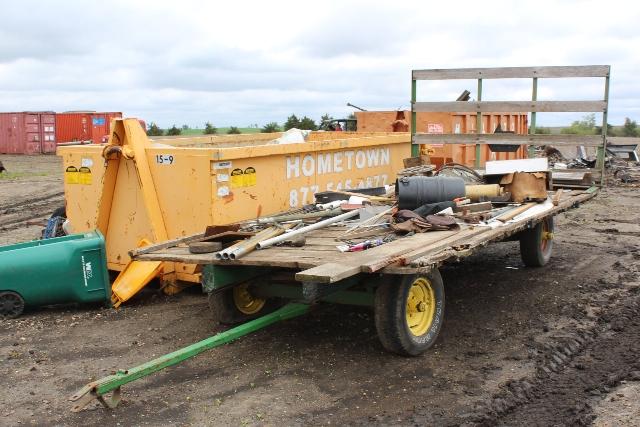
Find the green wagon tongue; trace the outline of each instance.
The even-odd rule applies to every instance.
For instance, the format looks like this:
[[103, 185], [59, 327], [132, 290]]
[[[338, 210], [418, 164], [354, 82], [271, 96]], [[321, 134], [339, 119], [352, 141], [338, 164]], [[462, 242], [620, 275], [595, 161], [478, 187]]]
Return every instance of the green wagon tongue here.
[[[170, 366], [176, 365], [205, 351], [222, 345], [278, 322], [300, 316], [308, 312], [310, 305], [297, 303], [290, 303], [274, 312], [218, 334], [135, 367], [128, 370], [119, 370], [114, 374], [87, 384], [75, 394], [68, 399], [73, 402], [72, 412], [79, 412], [88, 404], [95, 399], [99, 401], [106, 407], [112, 408], [118, 405], [120, 398], [120, 386], [147, 376]], [[106, 398], [105, 394], [113, 391], [112, 398]]]

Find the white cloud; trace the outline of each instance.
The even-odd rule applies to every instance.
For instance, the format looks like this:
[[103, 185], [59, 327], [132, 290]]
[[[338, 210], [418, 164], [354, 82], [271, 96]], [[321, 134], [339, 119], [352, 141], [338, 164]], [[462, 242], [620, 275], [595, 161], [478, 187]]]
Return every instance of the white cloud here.
[[[482, 3], [468, 1], [446, 2], [407, 1], [400, 3], [376, 1], [271, 2], [245, 1], [223, 2], [192, 1], [170, 2], [117, 0], [106, 4], [77, 1], [51, 2], [24, 1], [3, 3], [3, 23], [0, 29], [0, 110], [116, 110], [167, 126], [174, 124], [202, 125], [207, 120], [221, 126], [282, 121], [291, 113], [317, 118], [326, 111], [337, 117], [350, 113], [346, 101], [374, 110], [408, 107], [410, 94], [410, 71], [414, 68], [437, 68], [493, 66], [612, 64], [610, 122], [619, 124], [626, 115], [639, 119], [640, 91], [635, 81], [640, 62], [638, 58], [640, 5], [619, 1], [540, 1], [533, 3], [494, 1]], [[540, 98], [601, 96], [601, 85], [590, 81], [560, 85], [548, 80], [540, 82]], [[510, 81], [500, 84], [486, 83], [484, 99], [529, 97], [529, 82]], [[424, 92], [430, 100], [449, 100], [467, 88], [475, 94], [475, 82], [456, 82], [431, 86]], [[542, 124], [556, 124], [574, 117], [545, 115]]]

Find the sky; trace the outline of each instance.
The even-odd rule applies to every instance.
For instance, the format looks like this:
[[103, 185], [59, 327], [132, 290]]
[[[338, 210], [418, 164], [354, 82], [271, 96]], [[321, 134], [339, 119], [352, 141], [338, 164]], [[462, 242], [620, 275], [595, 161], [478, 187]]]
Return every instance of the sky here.
[[[318, 119], [325, 112], [338, 119], [354, 111], [347, 102], [372, 110], [410, 109], [411, 69], [563, 65], [611, 65], [609, 123], [621, 124], [626, 116], [640, 121], [640, 4], [630, 1], [463, 1], [290, 1], [119, 1], [59, 1], [0, 0], [0, 111], [52, 110], [56, 111], [79, 110], [116, 111], [166, 127], [176, 124], [202, 128], [207, 121], [219, 127], [261, 125], [274, 121], [283, 123], [290, 114]], [[567, 81], [548, 79], [539, 82], [538, 100], [603, 99], [604, 79], [574, 79]], [[466, 88], [476, 97], [476, 81], [421, 82], [418, 101], [452, 101]], [[483, 88], [483, 100], [526, 100], [531, 98], [531, 80], [486, 81]], [[538, 114], [538, 125], [556, 126], [572, 122], [583, 114], [546, 114]]]

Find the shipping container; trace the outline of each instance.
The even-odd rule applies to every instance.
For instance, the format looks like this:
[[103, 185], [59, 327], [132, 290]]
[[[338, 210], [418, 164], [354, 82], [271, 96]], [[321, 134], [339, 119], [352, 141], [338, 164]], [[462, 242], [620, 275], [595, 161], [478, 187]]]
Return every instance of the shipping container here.
[[93, 143], [101, 143], [105, 141], [109, 134], [110, 130], [110, 123], [112, 118], [122, 118], [122, 112], [66, 112], [56, 114], [57, 123], [56, 130], [56, 138], [59, 143], [63, 143], [77, 141], [90, 141]]
[[[417, 132], [434, 134], [477, 133], [476, 124], [476, 114], [469, 114], [445, 112], [418, 112], [416, 119]], [[411, 131], [411, 111], [374, 111], [356, 112], [358, 132], [378, 132]], [[438, 166], [450, 162], [459, 163], [474, 167], [476, 153], [474, 144], [459, 145], [443, 144], [431, 144], [422, 148], [422, 152], [430, 156], [432, 163]], [[516, 134], [528, 134], [528, 113], [515, 113], [485, 113], [482, 117], [482, 133], [493, 133], [497, 130], [503, 132], [512, 132]], [[488, 145], [482, 145], [480, 164], [484, 165], [487, 160], [503, 160], [523, 158], [527, 157], [526, 146], [520, 146], [516, 152], [492, 152]]]
[[8, 113], [0, 113], [0, 154], [31, 154], [54, 153], [56, 149], [56, 139], [55, 134], [56, 120], [55, 113], [51, 112], [10, 112]]

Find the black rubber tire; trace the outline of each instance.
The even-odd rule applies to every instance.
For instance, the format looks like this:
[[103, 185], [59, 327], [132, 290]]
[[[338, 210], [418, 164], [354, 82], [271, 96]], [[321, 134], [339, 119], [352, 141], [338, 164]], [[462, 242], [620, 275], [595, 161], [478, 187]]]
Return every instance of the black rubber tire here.
[[236, 306], [233, 294], [233, 287], [208, 294], [208, 302], [210, 310], [216, 323], [228, 325], [233, 325], [245, 322], [262, 316], [272, 312], [281, 307], [283, 303], [279, 298], [271, 298], [267, 299], [263, 307], [257, 312], [253, 314], [246, 314], [240, 311]]
[[[374, 315], [376, 328], [379, 340], [386, 350], [405, 356], [419, 356], [434, 344], [441, 329], [444, 319], [445, 297], [443, 281], [438, 269], [434, 269], [429, 274], [396, 276], [389, 275], [382, 278], [382, 282], [376, 290]], [[435, 309], [431, 324], [425, 333], [419, 336], [414, 335], [410, 330], [406, 320], [407, 300], [412, 285], [418, 278], [426, 278], [430, 283], [435, 295]]]
[[543, 236], [545, 231], [552, 233], [554, 232], [554, 217], [549, 217], [539, 223], [534, 227], [520, 233], [520, 252], [523, 263], [528, 267], [542, 267], [548, 262], [551, 256], [553, 248], [553, 239], [546, 240], [546, 243], [543, 248]]
[[66, 213], [66, 209], [65, 205], [54, 210], [50, 217], [51, 218], [60, 217], [67, 218]]
[[11, 291], [2, 291], [0, 294], [0, 316], [6, 318], [16, 318], [20, 316], [23, 312], [25, 307], [25, 303], [23, 298], [18, 293]]

